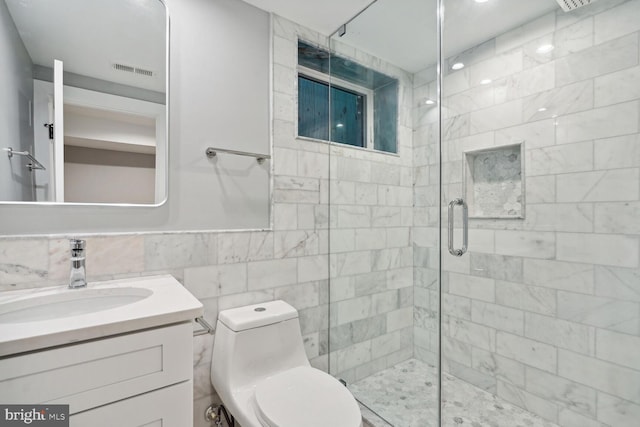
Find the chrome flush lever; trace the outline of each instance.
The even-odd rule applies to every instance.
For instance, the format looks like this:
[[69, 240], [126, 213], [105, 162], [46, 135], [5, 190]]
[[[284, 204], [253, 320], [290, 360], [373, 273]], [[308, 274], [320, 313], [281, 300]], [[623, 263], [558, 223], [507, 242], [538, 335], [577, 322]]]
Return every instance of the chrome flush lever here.
[[[451, 254], [459, 257], [466, 253], [468, 245], [468, 208], [466, 202], [461, 198], [457, 198], [448, 203], [448, 249]], [[463, 244], [461, 249], [454, 249], [454, 207], [461, 204], [463, 213]]]

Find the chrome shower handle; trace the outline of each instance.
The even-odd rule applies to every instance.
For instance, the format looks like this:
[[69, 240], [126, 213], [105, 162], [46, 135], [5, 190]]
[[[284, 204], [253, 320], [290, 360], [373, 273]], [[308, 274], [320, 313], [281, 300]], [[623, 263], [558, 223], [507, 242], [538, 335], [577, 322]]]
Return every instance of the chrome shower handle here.
[[[451, 254], [459, 257], [466, 253], [468, 246], [468, 208], [466, 202], [461, 198], [457, 198], [448, 203], [448, 249]], [[463, 244], [461, 249], [454, 249], [454, 208], [459, 205], [462, 205], [463, 217]]]

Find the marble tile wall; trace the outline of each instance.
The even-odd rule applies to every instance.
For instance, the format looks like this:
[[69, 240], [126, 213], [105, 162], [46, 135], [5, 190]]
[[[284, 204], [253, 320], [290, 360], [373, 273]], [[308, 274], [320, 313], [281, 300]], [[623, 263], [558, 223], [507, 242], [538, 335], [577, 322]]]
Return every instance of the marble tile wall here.
[[[443, 91], [443, 203], [462, 195], [462, 152], [525, 141], [526, 213], [524, 220], [470, 220], [470, 253], [458, 259], [449, 255], [443, 241], [443, 366], [446, 371], [562, 426], [636, 426], [640, 415], [640, 358], [636, 357], [640, 342], [640, 159], [640, 0], [603, 0], [568, 14], [558, 10], [463, 53], [465, 69], [445, 75]], [[414, 142], [415, 160], [414, 267], [417, 278], [435, 276], [437, 248], [428, 236], [437, 236], [437, 124], [434, 112], [421, 105], [413, 109], [418, 126]], [[437, 350], [434, 321], [418, 322], [419, 318], [435, 317], [434, 294], [422, 290], [416, 279], [415, 308], [416, 312], [415, 339], [416, 357], [429, 361]], [[435, 89], [425, 69], [424, 79], [414, 79], [416, 93], [432, 93]], [[556, 48], [547, 54], [536, 52], [538, 45], [552, 43]], [[492, 79], [491, 84], [479, 84], [482, 79]]]
[[[400, 79], [399, 154], [393, 155], [296, 138], [297, 82], [297, 38], [326, 47], [330, 44], [326, 38], [279, 17], [273, 16], [273, 231], [142, 233], [77, 236], [87, 239], [87, 272], [89, 281], [170, 273], [204, 303], [207, 319], [214, 323], [219, 310], [276, 299], [283, 299], [299, 310], [302, 333], [307, 354], [314, 366], [333, 373], [351, 382], [413, 356], [413, 308], [411, 227], [413, 198], [412, 185], [411, 76], [372, 57], [336, 44], [342, 55]], [[69, 262], [68, 235], [34, 237], [0, 236], [0, 291], [31, 287], [65, 284], [67, 279]], [[204, 409], [217, 398], [210, 384], [210, 367], [213, 336], [200, 336], [195, 339], [194, 364], [194, 419], [197, 426], [208, 426], [203, 417]]]

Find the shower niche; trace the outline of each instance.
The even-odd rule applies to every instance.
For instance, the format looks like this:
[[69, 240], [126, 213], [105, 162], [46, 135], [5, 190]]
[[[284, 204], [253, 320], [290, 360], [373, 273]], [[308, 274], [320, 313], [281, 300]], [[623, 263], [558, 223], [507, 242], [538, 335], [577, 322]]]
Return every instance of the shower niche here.
[[524, 142], [519, 143], [468, 151], [464, 152], [463, 169], [463, 190], [469, 209], [469, 218], [502, 219], [522, 219], [525, 215], [524, 166], [523, 152]]

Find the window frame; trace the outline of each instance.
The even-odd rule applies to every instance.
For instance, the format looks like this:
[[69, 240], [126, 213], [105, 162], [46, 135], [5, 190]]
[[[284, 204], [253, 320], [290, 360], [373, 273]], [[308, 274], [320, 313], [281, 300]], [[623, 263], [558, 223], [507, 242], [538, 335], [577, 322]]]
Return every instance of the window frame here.
[[[304, 136], [299, 134], [298, 124], [299, 122], [299, 87], [296, 93], [296, 103], [298, 107], [296, 110], [296, 137], [300, 138], [337, 144], [354, 148], [376, 151], [374, 147], [374, 91], [319, 71], [300, 65], [297, 66], [296, 80], [297, 83], [300, 76], [312, 80], [327, 84], [329, 88], [333, 87], [365, 97], [365, 146], [359, 146], [333, 141]], [[331, 112], [331, 98], [329, 102]], [[329, 90], [329, 98], [331, 93]]]

